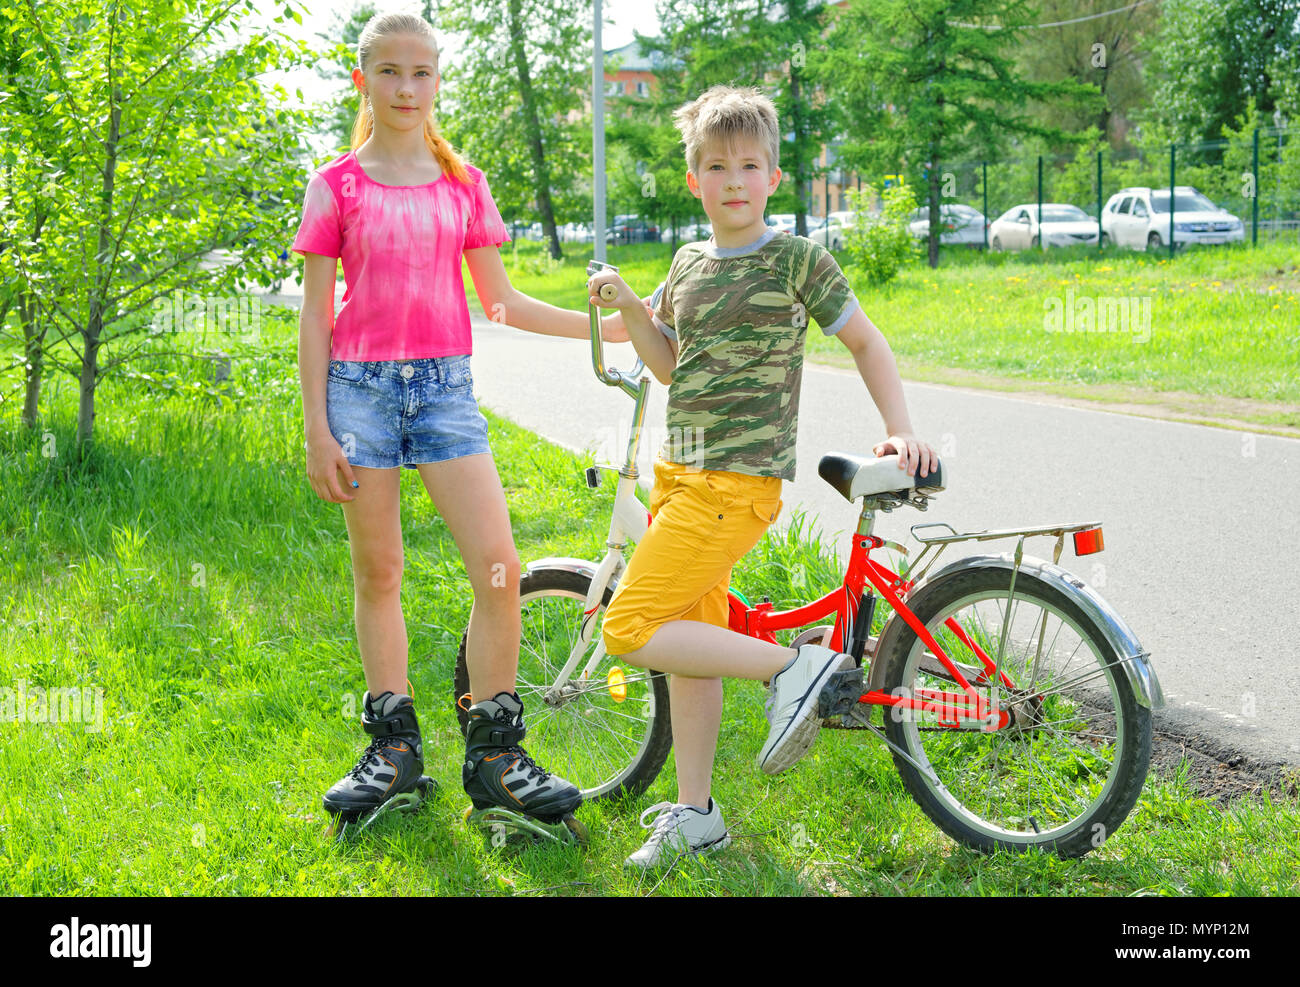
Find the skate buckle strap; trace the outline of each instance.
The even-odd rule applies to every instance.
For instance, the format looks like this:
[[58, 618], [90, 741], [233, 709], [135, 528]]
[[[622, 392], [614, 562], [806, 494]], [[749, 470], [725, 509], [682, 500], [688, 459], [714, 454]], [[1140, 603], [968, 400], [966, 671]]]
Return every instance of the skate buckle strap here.
[[385, 716], [362, 716], [362, 725], [365, 732], [376, 738], [383, 738], [406, 733], [418, 733], [419, 728], [412, 704], [403, 704]]

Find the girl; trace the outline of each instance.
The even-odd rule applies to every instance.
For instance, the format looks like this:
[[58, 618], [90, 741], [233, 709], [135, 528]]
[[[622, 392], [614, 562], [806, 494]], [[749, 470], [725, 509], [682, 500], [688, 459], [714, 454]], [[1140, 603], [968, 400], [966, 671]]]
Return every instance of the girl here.
[[[464, 162], [438, 132], [431, 112], [438, 85], [438, 52], [431, 27], [417, 15], [387, 14], [370, 19], [360, 37], [353, 81], [362, 94], [349, 152], [324, 165], [307, 184], [301, 227], [291, 248], [304, 256], [299, 355], [309, 480], [318, 497], [343, 506], [352, 557], [357, 635], [368, 690], [363, 703], [362, 728], [373, 737], [354, 768], [323, 796], [326, 810], [348, 822], [424, 785], [421, 736], [407, 685], [407, 640], [400, 600], [403, 554], [399, 510], [400, 467], [415, 469], [457, 544], [474, 593], [466, 653], [472, 693], [463, 780], [477, 810], [502, 805], [554, 823], [580, 803], [578, 789], [535, 764], [519, 744], [524, 734], [521, 703], [514, 689], [520, 633], [519, 564], [502, 487], [489, 449], [486, 424], [472, 396], [470, 323], [460, 268], [465, 258], [483, 309], [526, 331], [586, 338], [588, 316], [547, 305], [512, 289], [497, 249], [508, 237], [483, 173]], [[337, 259], [342, 260], [347, 289], [335, 320], [334, 288]], [[621, 319], [602, 321], [605, 339], [627, 339]]]

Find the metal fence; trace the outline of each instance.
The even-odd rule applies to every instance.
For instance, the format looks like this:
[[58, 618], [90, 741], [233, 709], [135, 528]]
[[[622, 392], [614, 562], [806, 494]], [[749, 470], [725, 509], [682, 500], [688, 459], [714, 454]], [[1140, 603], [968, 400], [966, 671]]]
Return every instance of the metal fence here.
[[1115, 207], [1122, 205], [1121, 189], [1149, 189], [1168, 201], [1168, 190], [1190, 187], [1242, 224], [1239, 230], [1191, 230], [1192, 223], [1180, 224], [1177, 214], [1190, 206], [1190, 200], [1175, 194], [1172, 210], [1147, 219], [1161, 246], [1172, 252], [1193, 233], [1204, 236], [1218, 233], [1253, 244], [1272, 239], [1300, 240], [1300, 128], [1261, 128], [1237, 138], [1140, 150], [1122, 156], [1109, 149], [1081, 151], [1073, 156], [1040, 156], [1014, 160], [953, 163], [941, 166], [942, 203], [967, 205], [986, 216], [985, 246], [989, 246], [987, 226], [1017, 207], [1045, 204], [1067, 204], [1079, 207], [1097, 223], [1097, 246], [1102, 242], [1103, 218], [1110, 227], [1116, 217], [1105, 215], [1113, 199]]

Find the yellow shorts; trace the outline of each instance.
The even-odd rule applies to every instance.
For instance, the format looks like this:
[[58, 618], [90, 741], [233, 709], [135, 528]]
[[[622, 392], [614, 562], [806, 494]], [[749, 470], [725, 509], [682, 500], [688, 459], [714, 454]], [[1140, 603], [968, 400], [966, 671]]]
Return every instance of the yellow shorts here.
[[782, 481], [777, 477], [758, 477], [726, 471], [702, 470], [661, 460], [655, 463], [655, 482], [649, 506], [654, 520], [634, 553], [607, 610], [603, 624], [604, 645], [610, 654], [623, 655], [640, 649], [662, 624], [677, 620], [690, 620], [728, 626], [727, 594], [732, 568], [758, 541], [780, 512]]

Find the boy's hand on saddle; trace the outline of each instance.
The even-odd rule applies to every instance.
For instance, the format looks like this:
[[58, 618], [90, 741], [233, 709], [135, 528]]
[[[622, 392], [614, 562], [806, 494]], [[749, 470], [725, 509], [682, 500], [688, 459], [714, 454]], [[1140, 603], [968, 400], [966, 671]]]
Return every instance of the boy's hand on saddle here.
[[919, 467], [921, 477], [927, 477], [939, 460], [933, 448], [910, 433], [899, 433], [890, 436], [885, 440], [873, 446], [873, 452], [878, 458], [896, 453], [899, 457], [899, 467], [906, 470], [909, 475], [916, 475]]

